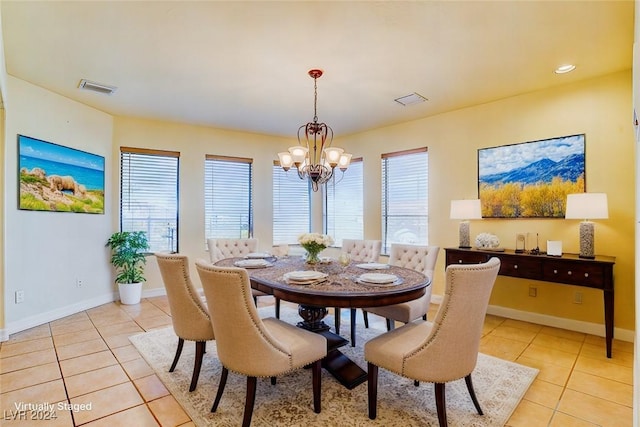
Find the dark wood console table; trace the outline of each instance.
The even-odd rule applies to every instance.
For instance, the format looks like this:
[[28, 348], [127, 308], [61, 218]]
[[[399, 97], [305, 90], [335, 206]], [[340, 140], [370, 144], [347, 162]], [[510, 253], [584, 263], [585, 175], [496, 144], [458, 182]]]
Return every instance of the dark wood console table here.
[[605, 329], [607, 358], [611, 358], [611, 350], [614, 331], [614, 291], [613, 268], [615, 261], [615, 257], [605, 256], [597, 256], [593, 259], [579, 258], [577, 254], [564, 254], [560, 256], [536, 255], [524, 253], [516, 253], [512, 250], [505, 250], [504, 252], [473, 249], [445, 248], [446, 256], [446, 265], [454, 264], [483, 263], [493, 256], [501, 260], [499, 275], [587, 287], [603, 290], [604, 296]]

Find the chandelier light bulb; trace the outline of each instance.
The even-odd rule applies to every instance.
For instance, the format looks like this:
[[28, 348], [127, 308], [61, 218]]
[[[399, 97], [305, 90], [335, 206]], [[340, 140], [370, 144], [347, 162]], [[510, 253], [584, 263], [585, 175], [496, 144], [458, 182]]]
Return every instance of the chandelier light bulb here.
[[329, 147], [324, 149], [326, 160], [332, 168], [336, 166], [339, 162], [340, 158], [344, 151], [342, 148], [333, 147]]
[[279, 152], [278, 155], [281, 167], [286, 171], [290, 169], [294, 162], [291, 153], [287, 152]]

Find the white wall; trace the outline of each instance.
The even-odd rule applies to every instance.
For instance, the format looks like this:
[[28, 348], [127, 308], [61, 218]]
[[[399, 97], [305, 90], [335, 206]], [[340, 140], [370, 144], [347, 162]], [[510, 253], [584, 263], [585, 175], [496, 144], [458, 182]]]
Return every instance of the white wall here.
[[[112, 154], [112, 136], [113, 120], [111, 116], [40, 88], [21, 80], [8, 76], [4, 95], [6, 110], [4, 163], [4, 184], [5, 269], [4, 284], [5, 306], [5, 327], [9, 334], [21, 330], [113, 300], [114, 285], [105, 242], [113, 230], [113, 206], [111, 196], [115, 190], [108, 178], [114, 165]], [[105, 215], [89, 214], [25, 211], [18, 209], [17, 134], [24, 135], [104, 156], [106, 168], [105, 191]], [[16, 290], [25, 290], [25, 303], [16, 304], [14, 297]], [[81, 288], [76, 287], [76, 278], [82, 279], [84, 284]]]

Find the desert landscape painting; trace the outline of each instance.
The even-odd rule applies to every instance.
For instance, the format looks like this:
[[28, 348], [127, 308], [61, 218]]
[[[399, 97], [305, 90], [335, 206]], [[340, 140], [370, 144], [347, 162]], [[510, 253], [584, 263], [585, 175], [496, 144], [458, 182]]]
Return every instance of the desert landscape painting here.
[[26, 210], [104, 214], [104, 174], [105, 162], [104, 157], [22, 135], [18, 135], [19, 167], [19, 209]]

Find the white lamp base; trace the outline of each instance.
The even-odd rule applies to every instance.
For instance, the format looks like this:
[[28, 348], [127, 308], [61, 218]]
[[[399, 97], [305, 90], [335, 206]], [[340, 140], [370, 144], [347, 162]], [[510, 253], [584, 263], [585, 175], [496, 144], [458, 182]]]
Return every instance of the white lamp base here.
[[579, 258], [595, 259], [594, 250], [594, 223], [589, 221], [584, 221], [580, 223], [580, 251]]
[[469, 221], [461, 221], [459, 225], [459, 248], [463, 248], [467, 249], [471, 248], [470, 241], [470, 225]]

